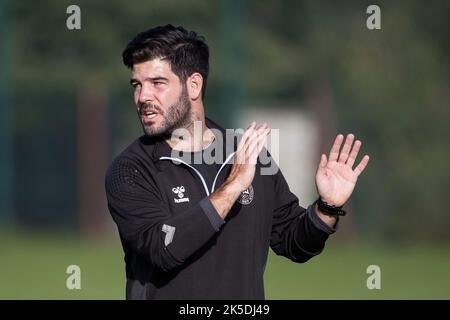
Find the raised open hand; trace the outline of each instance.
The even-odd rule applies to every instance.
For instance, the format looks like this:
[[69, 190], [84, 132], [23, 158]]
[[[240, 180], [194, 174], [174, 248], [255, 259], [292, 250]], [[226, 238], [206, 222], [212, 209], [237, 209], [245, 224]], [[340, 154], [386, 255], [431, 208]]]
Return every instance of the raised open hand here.
[[353, 144], [354, 138], [354, 134], [347, 135], [345, 143], [341, 151], [340, 150], [344, 137], [340, 133], [336, 138], [330, 152], [328, 160], [325, 154], [322, 154], [321, 159], [316, 174], [316, 186], [318, 193], [322, 200], [331, 205], [338, 206], [344, 205], [350, 197], [353, 191], [359, 175], [362, 173], [369, 161], [369, 156], [365, 155], [355, 169], [352, 169], [359, 151], [362, 143], [358, 140]]

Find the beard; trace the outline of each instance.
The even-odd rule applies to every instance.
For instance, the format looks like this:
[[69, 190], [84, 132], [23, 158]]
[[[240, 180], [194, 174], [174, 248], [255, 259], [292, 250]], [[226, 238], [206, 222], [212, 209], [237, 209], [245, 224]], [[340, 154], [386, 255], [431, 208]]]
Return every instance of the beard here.
[[[164, 111], [159, 106], [147, 103], [139, 105], [138, 114], [139, 118], [143, 127], [143, 130], [146, 135], [150, 137], [154, 137], [165, 138], [170, 136], [173, 131], [179, 128], [187, 127], [191, 122], [191, 107], [186, 86], [183, 86], [182, 91], [176, 103], [170, 106]], [[146, 120], [141, 116], [150, 110], [159, 114], [155, 117], [160, 121]]]

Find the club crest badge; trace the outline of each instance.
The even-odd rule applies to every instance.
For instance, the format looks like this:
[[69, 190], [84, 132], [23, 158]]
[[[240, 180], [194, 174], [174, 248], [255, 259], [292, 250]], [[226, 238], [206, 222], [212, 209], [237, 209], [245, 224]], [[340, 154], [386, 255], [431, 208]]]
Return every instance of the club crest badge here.
[[254, 195], [254, 190], [251, 184], [246, 190], [242, 192], [237, 200], [237, 202], [238, 202], [243, 205], [247, 205], [251, 203], [253, 201]]

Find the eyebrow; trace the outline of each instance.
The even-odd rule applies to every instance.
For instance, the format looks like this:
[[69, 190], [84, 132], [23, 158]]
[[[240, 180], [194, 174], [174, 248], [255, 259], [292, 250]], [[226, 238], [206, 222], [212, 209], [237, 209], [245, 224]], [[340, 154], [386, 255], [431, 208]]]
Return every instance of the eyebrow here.
[[[168, 81], [168, 78], [160, 76], [156, 76], [158, 77], [148, 77], [143, 80], [148, 81], [152, 81], [152, 82], [161, 80]], [[137, 83], [135, 82], [139, 83], [140, 82], [139, 80], [135, 78], [131, 78], [130, 80], [130, 84]]]

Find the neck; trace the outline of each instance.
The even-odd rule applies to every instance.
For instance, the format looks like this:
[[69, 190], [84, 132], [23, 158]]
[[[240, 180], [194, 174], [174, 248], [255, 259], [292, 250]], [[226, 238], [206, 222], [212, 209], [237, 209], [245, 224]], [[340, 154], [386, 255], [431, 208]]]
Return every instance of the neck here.
[[189, 124], [184, 127], [179, 129], [172, 133], [171, 137], [165, 140], [168, 145], [173, 149], [185, 152], [194, 152], [202, 150], [206, 148], [211, 144], [214, 139], [214, 135], [212, 131], [206, 126], [205, 117], [203, 112], [192, 112], [191, 116], [191, 120]]

